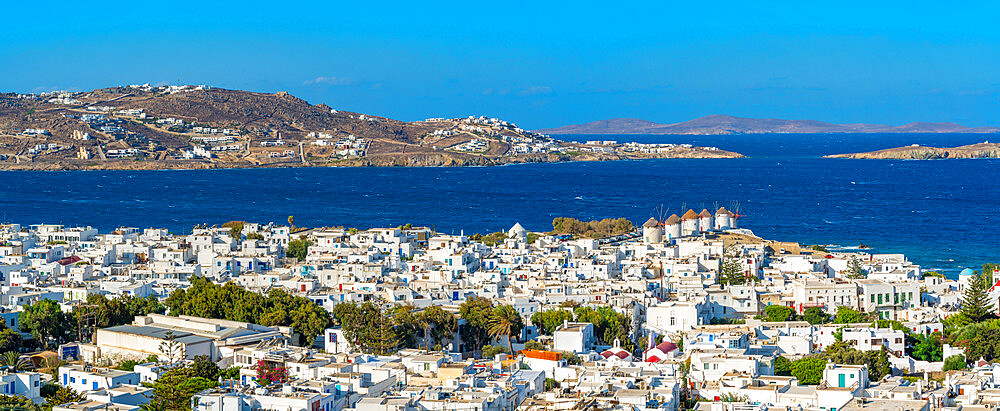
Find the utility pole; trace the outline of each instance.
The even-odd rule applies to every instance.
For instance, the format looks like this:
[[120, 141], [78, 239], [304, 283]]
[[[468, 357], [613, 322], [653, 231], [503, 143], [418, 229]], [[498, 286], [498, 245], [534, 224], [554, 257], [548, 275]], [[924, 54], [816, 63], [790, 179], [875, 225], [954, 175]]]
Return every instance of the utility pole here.
[[85, 333], [86, 333], [88, 337], [94, 337], [94, 328], [96, 328], [96, 314], [95, 310], [97, 306], [93, 304], [84, 304], [79, 306], [78, 317], [78, 342], [83, 342]]

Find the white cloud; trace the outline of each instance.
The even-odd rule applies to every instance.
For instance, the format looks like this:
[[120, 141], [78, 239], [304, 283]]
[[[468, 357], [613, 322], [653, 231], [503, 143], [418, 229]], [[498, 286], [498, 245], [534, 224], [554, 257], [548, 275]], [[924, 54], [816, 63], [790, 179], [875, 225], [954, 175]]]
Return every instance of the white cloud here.
[[306, 80], [302, 85], [323, 85], [338, 86], [351, 85], [356, 83], [356, 80], [351, 78], [330, 76], [320, 76], [310, 80]]
[[522, 96], [535, 95], [548, 94], [552, 93], [551, 87], [545, 86], [533, 86], [519, 91], [518, 90], [517, 94]]

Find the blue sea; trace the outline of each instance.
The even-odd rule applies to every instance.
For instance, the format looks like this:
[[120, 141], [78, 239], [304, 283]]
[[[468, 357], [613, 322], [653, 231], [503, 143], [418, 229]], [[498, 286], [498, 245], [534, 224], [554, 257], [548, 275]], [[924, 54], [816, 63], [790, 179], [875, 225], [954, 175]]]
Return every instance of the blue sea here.
[[1000, 160], [950, 160], [916, 161], [821, 159], [821, 155], [881, 149], [911, 144], [953, 146], [1000, 139], [997, 135], [930, 134], [926, 135], [868, 134], [796, 135], [791, 134], [711, 136], [568, 136], [573, 140], [608, 139], [623, 141], [686, 143], [714, 146], [750, 155], [746, 159], [692, 159], [562, 163], [460, 168], [325, 168], [140, 171], [0, 172], [0, 221], [94, 226], [104, 231], [120, 226], [163, 227], [185, 234], [196, 224], [219, 224], [231, 220], [285, 223], [290, 214], [298, 226], [342, 226], [363, 228], [404, 224], [427, 225], [445, 233], [503, 231], [518, 221], [530, 230], [549, 231], [553, 217], [563, 216], [590, 219], [624, 216], [640, 224], [662, 208], [670, 213], [741, 204], [741, 225], [766, 238], [814, 244], [832, 244], [849, 247], [864, 243], [877, 252], [904, 253], [917, 264], [951, 273], [988, 262], [1000, 262]]

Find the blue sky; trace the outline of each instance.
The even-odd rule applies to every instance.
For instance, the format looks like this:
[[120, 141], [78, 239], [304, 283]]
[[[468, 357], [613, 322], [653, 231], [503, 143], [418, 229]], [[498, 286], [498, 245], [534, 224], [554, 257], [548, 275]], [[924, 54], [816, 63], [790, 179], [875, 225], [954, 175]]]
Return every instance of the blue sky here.
[[532, 129], [618, 117], [637, 117], [659, 122], [677, 122], [709, 114], [899, 124], [915, 121], [952, 121], [967, 125], [1000, 125], [1000, 4], [962, 1], [960, 5], [937, 2], [663, 2], [336, 2], [66, 2], [54, 1], [7, 4], [0, 34], [0, 90], [26, 92], [59, 89], [78, 90], [137, 83], [203, 84], [258, 91], [287, 91], [314, 103], [405, 120], [476, 114], [499, 116]]

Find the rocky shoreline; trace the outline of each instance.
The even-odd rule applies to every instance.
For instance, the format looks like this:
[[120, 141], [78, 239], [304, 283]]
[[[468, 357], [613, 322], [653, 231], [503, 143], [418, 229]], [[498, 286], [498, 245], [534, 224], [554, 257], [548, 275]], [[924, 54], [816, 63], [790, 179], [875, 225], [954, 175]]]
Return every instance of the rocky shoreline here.
[[927, 147], [915, 145], [868, 152], [828, 155], [823, 158], [871, 159], [894, 159], [917, 160], [946, 159], [975, 159], [1000, 158], [1000, 143], [993, 143], [985, 142], [976, 144], [949, 148]]
[[145, 159], [141, 160], [108, 160], [104, 161], [65, 159], [54, 161], [23, 162], [17, 163], [0, 163], [0, 170], [11, 171], [62, 171], [85, 170], [190, 170], [213, 169], [253, 168], [343, 167], [474, 167], [532, 163], [552, 163], [582, 161], [612, 161], [654, 159], [704, 159], [745, 158], [742, 154], [721, 150], [710, 150], [694, 147], [684, 152], [661, 155], [650, 154], [644, 155], [603, 155], [592, 153], [582, 153], [577, 155], [561, 154], [538, 154], [496, 157], [484, 156], [463, 156], [446, 153], [384, 154], [367, 158], [346, 159], [326, 162], [312, 161], [288, 161], [262, 164], [244, 161], [176, 160], [172, 159], [164, 160]]

